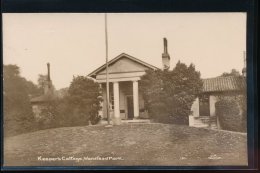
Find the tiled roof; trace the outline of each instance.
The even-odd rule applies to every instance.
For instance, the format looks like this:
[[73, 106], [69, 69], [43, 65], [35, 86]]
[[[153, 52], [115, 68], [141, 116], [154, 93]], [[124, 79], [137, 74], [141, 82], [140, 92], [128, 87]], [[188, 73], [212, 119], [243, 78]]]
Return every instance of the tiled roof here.
[[246, 82], [244, 77], [229, 76], [227, 77], [219, 77], [213, 78], [203, 79], [203, 91], [201, 92], [215, 92], [232, 91], [240, 91], [246, 88]]

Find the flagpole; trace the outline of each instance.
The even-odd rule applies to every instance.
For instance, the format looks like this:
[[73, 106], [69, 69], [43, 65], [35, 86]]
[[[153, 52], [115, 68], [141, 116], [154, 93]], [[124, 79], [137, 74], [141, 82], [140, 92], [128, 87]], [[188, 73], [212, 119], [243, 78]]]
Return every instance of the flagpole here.
[[109, 98], [109, 85], [108, 70], [108, 43], [107, 28], [107, 15], [105, 12], [105, 37], [106, 53], [106, 90], [107, 88], [106, 92], [107, 92], [106, 96], [107, 102], [106, 100], [107, 113], [108, 125], [110, 125], [110, 113]]

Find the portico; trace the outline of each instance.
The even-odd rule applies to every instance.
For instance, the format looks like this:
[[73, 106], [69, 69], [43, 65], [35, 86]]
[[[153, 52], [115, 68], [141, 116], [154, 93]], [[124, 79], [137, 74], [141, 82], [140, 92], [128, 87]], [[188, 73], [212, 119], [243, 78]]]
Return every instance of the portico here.
[[[142, 61], [129, 55], [123, 53], [108, 62], [109, 82], [109, 95], [110, 115], [111, 119], [115, 122], [119, 122], [122, 120], [130, 120], [148, 117], [147, 113], [144, 109], [144, 101], [142, 95], [139, 90], [139, 82], [141, 78], [145, 73], [146, 70], [150, 69], [154, 70], [158, 68]], [[88, 76], [96, 79], [102, 89], [102, 95], [104, 99], [102, 105], [102, 111], [99, 112], [103, 119], [107, 119], [106, 94], [106, 68], [105, 64], [96, 70], [89, 74]]]
[[[121, 121], [120, 108], [120, 102], [124, 102], [125, 97], [124, 99], [121, 95], [121, 99], [123, 100], [120, 100], [120, 82], [117, 81], [113, 82], [113, 97], [114, 107], [112, 104], [114, 116], [115, 119], [120, 119]], [[139, 97], [138, 84], [138, 80], [133, 80], [135, 81], [130, 81], [132, 82], [133, 90], [133, 96], [132, 94], [133, 99], [133, 118], [138, 118], [139, 116]], [[127, 100], [127, 97], [131, 97], [131, 95], [127, 95], [129, 96], [126, 96], [126, 100], [127, 104], [126, 103], [125, 108], [127, 108], [127, 115], [124, 116], [126, 117], [121, 117], [127, 119], [132, 119], [132, 114], [130, 109], [132, 108], [130, 105], [129, 107], [131, 101]], [[121, 111], [122, 113], [125, 111]], [[121, 110], [123, 110], [122, 108]], [[122, 82], [121, 83], [122, 85]]]

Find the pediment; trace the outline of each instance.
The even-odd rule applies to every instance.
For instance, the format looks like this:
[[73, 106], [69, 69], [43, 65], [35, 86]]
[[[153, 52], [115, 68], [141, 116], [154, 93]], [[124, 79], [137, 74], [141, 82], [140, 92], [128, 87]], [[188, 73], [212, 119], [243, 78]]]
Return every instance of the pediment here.
[[[134, 57], [124, 53], [121, 54], [108, 62], [109, 69], [108, 67], [108, 69], [110, 74], [126, 73], [137, 72], [144, 72], [148, 69], [154, 69], [152, 70], [158, 69], [158, 68], [145, 62], [138, 59]], [[91, 73], [88, 76], [96, 78], [97, 75], [102, 75], [106, 73], [106, 64], [103, 65], [95, 70]]]
[[[143, 72], [149, 68], [139, 63], [125, 57], [122, 57], [117, 61], [110, 65], [109, 66], [108, 70], [110, 74], [115, 73], [119, 73], [136, 72]], [[106, 73], [106, 69], [104, 69], [97, 73], [97, 75], [101, 74], [105, 74]]]

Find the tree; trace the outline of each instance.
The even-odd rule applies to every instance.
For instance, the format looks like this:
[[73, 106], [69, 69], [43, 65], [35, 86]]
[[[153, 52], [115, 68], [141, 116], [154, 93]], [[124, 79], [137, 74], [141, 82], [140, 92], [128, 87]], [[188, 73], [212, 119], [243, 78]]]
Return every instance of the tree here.
[[79, 120], [83, 123], [88, 124], [89, 121], [94, 124], [99, 120], [98, 113], [98, 112], [101, 108], [99, 103], [103, 100], [99, 97], [100, 95], [100, 91], [99, 84], [88, 78], [83, 76], [78, 76], [73, 78], [73, 80], [70, 85], [68, 92], [68, 99], [70, 104], [74, 111], [74, 115], [80, 116]]
[[221, 77], [234, 76], [241, 76], [239, 71], [235, 69], [232, 69], [230, 73], [226, 72], [224, 72], [221, 76]]
[[176, 66], [173, 70], [166, 70], [162, 71], [160, 70], [152, 71], [148, 71], [141, 79], [140, 84], [141, 92], [143, 93], [146, 107], [152, 117], [162, 122], [173, 122], [187, 124], [188, 122], [188, 116], [191, 112], [191, 107], [197, 95], [202, 89], [202, 81], [200, 78], [200, 73], [195, 70], [195, 66], [192, 64], [188, 67], [183, 63], [179, 61]]
[[163, 90], [163, 80], [162, 75], [163, 77], [163, 71], [159, 70], [147, 70], [145, 75], [141, 77], [140, 84], [140, 91], [143, 95], [144, 100], [145, 104], [145, 108], [149, 111], [149, 115], [154, 118], [156, 118], [156, 115], [165, 113], [166, 112], [162, 110], [167, 110], [165, 109], [164, 98], [165, 98]]
[[39, 94], [39, 91], [36, 85], [35, 85], [30, 81], [28, 81], [24, 78], [20, 76], [20, 68], [16, 65], [4, 65], [3, 72], [3, 77], [4, 83], [3, 87], [4, 103], [4, 119], [5, 135], [13, 135], [29, 131], [33, 129], [33, 117], [32, 110], [30, 102], [30, 98]]
[[56, 91], [56, 93], [57, 97], [62, 98], [66, 97], [67, 95], [68, 97], [68, 87], [64, 88], [62, 88]]

